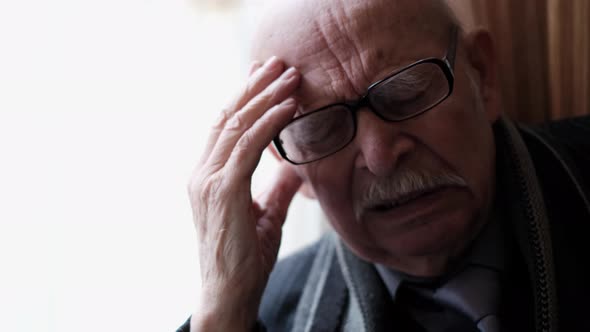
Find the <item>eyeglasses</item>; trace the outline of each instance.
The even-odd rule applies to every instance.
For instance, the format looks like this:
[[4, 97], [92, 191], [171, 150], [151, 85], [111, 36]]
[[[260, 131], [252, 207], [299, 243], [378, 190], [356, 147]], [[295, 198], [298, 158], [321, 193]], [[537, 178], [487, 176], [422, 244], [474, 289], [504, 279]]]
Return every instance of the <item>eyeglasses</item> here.
[[274, 144], [282, 157], [293, 164], [303, 164], [313, 162], [331, 155], [343, 149], [354, 139], [357, 129], [357, 121], [356, 112], [366, 106], [381, 119], [390, 122], [398, 122], [415, 117], [433, 108], [442, 102], [452, 93], [454, 81], [453, 70], [456, 52], [457, 34], [457, 27], [453, 27], [447, 53], [443, 59], [435, 58], [423, 59], [395, 71], [385, 78], [371, 85], [363, 97], [355, 102], [347, 102], [332, 104], [310, 112], [295, 118], [274, 138]]

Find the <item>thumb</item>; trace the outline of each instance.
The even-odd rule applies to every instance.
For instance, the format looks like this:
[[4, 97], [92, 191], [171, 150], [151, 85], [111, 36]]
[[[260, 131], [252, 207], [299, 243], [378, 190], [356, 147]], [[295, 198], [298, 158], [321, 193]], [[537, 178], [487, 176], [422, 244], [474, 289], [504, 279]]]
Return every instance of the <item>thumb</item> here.
[[272, 185], [269, 190], [262, 195], [259, 200], [259, 204], [265, 212], [266, 217], [274, 223], [280, 226], [284, 223], [288, 209], [294, 196], [297, 192], [302, 183], [302, 179], [297, 175], [292, 166], [284, 162], [281, 162], [277, 173]]

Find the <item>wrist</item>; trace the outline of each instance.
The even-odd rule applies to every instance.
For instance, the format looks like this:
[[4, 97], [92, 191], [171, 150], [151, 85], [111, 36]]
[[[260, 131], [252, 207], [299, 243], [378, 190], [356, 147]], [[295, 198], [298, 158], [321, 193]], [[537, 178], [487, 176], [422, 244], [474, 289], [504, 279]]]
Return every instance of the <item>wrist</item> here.
[[242, 315], [218, 313], [216, 312], [197, 312], [191, 316], [190, 331], [193, 332], [212, 332], [216, 331], [223, 332], [251, 332], [256, 323], [256, 319], [251, 319]]
[[229, 301], [225, 301], [220, 297], [203, 297], [191, 319], [191, 332], [203, 331], [212, 332], [210, 331], [246, 332], [250, 332], [256, 324], [258, 313], [258, 306], [251, 303], [236, 303], [235, 298]]

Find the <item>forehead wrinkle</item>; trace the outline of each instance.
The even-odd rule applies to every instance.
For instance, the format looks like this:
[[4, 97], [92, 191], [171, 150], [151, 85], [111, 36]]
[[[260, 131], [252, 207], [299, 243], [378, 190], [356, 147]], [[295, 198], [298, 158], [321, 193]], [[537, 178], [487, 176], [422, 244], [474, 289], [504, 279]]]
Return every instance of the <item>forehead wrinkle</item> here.
[[433, 47], [430, 43], [415, 43], [415, 39], [435, 40], [446, 44], [446, 38], [438, 39], [440, 35], [446, 35], [448, 29], [441, 29], [441, 11], [432, 9], [437, 6], [419, 6], [436, 0], [370, 0], [366, 1], [356, 0], [286, 0], [283, 7], [279, 8], [264, 20], [254, 45], [253, 54], [258, 60], [263, 60], [271, 55], [277, 55], [286, 61], [287, 65], [295, 65], [303, 75], [302, 83], [295, 96], [303, 105], [312, 108], [320, 107], [334, 102], [355, 99], [362, 95], [370, 84], [382, 78], [398, 66], [420, 57], [438, 54], [420, 51]]
[[372, 30], [376, 24], [371, 22], [371, 15], [372, 10], [368, 7], [366, 1], [359, 4], [348, 6], [343, 5], [339, 7], [341, 9], [337, 17], [341, 18], [342, 24], [338, 24], [339, 29], [339, 33], [345, 41], [347, 48], [350, 52], [350, 66], [349, 71], [351, 72], [357, 69], [358, 76], [358, 80], [351, 82], [355, 89], [357, 95], [362, 95], [370, 82], [371, 70], [375, 69], [375, 63], [379, 61], [379, 56], [373, 56], [383, 54], [383, 51], [372, 45], [374, 47], [367, 47], [364, 40], [361, 35], [372, 33]]
[[[348, 22], [354, 22], [353, 24], [342, 24], [342, 35], [347, 37], [348, 44], [352, 46], [351, 50], [356, 55], [351, 59], [356, 59], [358, 68], [360, 69], [356, 89], [358, 95], [364, 95], [365, 91], [375, 79], [374, 75], [376, 74], [385, 57], [386, 50], [377, 45], [367, 45], [359, 31], [369, 34], [376, 33], [374, 30], [376, 24], [370, 23], [370, 10], [365, 9], [352, 8], [347, 11], [346, 7], [342, 7]], [[357, 17], [356, 21], [353, 17]]]
[[[335, 0], [342, 5], [331, 6], [324, 3], [317, 8], [313, 17], [309, 22], [312, 26], [310, 35], [315, 42], [315, 48], [307, 55], [316, 56], [318, 60], [313, 62], [311, 66], [318, 66], [317, 71], [323, 71], [328, 81], [321, 85], [330, 96], [345, 99], [357, 98], [363, 95], [369, 85], [378, 79], [377, 74], [382, 74], [383, 69], [398, 63], [404, 55], [402, 46], [406, 41], [395, 48], [392, 43], [384, 42], [384, 38], [365, 38], [370, 36], [395, 34], [405, 36], [412, 34], [415, 38], [420, 30], [428, 36], [439, 34], [442, 31], [432, 31], [434, 26], [439, 26], [431, 20], [422, 20], [424, 12], [418, 13], [408, 8], [403, 16], [400, 10], [408, 5], [384, 6], [384, 2], [374, 1]], [[389, 61], [383, 61], [385, 57]], [[385, 18], [390, 15], [390, 19]]]
[[[332, 92], [336, 96], [350, 97], [362, 94], [361, 90], [355, 82], [355, 65], [354, 53], [356, 49], [351, 43], [345, 32], [341, 30], [337, 17], [330, 8], [323, 13], [322, 21], [314, 21], [314, 28], [320, 41], [320, 45], [324, 46], [320, 51], [320, 59], [329, 59], [329, 61], [318, 61], [319, 65], [328, 75]], [[333, 65], [328, 67], [326, 63]]]

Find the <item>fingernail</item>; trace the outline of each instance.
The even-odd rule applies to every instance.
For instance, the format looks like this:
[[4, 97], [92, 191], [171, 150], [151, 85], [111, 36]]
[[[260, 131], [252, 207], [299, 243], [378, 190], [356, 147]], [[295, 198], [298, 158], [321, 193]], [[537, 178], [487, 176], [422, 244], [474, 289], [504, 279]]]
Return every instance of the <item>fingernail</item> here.
[[273, 70], [277, 68], [280, 64], [280, 62], [276, 56], [273, 56], [269, 59], [268, 59], [264, 65], [264, 67], [268, 70]]
[[285, 71], [284, 76], [286, 79], [290, 79], [296, 76], [297, 72], [296, 68], [294, 67], [290, 67], [289, 69]]
[[288, 98], [281, 103], [282, 106], [291, 106], [295, 105], [296, 102], [294, 98], [292, 97], [290, 97]]
[[250, 76], [251, 75], [261, 66], [261, 63], [259, 61], [255, 60], [251, 62], [250, 67], [248, 72]]

